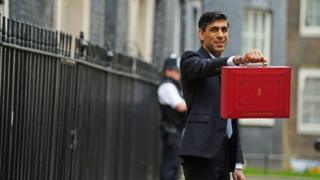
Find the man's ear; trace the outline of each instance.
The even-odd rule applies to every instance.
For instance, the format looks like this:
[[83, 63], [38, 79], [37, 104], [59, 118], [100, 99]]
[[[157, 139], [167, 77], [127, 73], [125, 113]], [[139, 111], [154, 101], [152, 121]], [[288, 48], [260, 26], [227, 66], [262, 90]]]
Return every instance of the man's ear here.
[[200, 41], [203, 41], [204, 39], [204, 37], [205, 31], [201, 29], [199, 29], [198, 34]]

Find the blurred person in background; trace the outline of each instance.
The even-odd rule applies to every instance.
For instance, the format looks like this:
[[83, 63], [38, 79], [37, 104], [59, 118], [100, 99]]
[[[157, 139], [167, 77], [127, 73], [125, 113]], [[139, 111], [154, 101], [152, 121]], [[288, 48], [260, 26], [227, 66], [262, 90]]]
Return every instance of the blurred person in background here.
[[184, 127], [185, 121], [185, 113], [187, 109], [185, 101], [182, 96], [181, 90], [180, 79], [180, 71], [177, 63], [177, 58], [173, 53], [170, 57], [165, 60], [163, 67], [163, 78], [157, 90], [158, 99], [160, 106], [162, 118], [161, 123], [161, 133], [163, 145], [162, 152], [161, 175], [161, 180], [177, 180], [180, 167], [181, 161], [179, 154], [181, 143], [181, 137], [182, 131]]
[[267, 61], [263, 56], [260, 50], [253, 50], [240, 56], [223, 57], [223, 53], [226, 47], [229, 37], [228, 31], [229, 27], [228, 17], [220, 11], [211, 11], [203, 14], [198, 21], [198, 25], [199, 29], [198, 33], [201, 44], [199, 51], [186, 51], [182, 56], [180, 64], [182, 77], [181, 79], [183, 92], [188, 108], [186, 123], [182, 140], [182, 145], [180, 154], [183, 159], [183, 164], [184, 175], [186, 180], [230, 180], [230, 171], [234, 180], [246, 180], [242, 171], [244, 164], [244, 159], [240, 144], [238, 126], [238, 120], [224, 119], [220, 117], [220, 92], [221, 80], [220, 76], [222, 66], [234, 66], [242, 64], [261, 62]]

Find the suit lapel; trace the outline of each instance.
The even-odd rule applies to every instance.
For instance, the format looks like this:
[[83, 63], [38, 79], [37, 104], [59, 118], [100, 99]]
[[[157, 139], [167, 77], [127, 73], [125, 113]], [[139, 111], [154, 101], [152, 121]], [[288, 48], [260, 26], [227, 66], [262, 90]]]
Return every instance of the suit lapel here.
[[203, 57], [208, 58], [212, 58], [206, 50], [202, 47], [198, 50], [198, 53], [202, 55]]
[[[202, 55], [203, 57], [212, 59], [212, 58], [208, 52], [202, 47], [198, 50], [198, 53]], [[219, 84], [221, 81], [221, 75], [219, 75]]]

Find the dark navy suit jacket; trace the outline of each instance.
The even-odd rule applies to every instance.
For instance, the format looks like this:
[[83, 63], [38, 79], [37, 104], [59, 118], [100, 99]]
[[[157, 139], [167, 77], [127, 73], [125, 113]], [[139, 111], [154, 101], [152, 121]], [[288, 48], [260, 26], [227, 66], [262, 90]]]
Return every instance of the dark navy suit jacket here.
[[[227, 120], [220, 117], [220, 92], [221, 80], [220, 75], [222, 66], [227, 66], [227, 61], [228, 57], [224, 57], [212, 59], [208, 53], [204, 48], [200, 48], [197, 52], [191, 51], [186, 51], [182, 56], [180, 64], [182, 77], [181, 81], [184, 97], [186, 101], [188, 109], [187, 116], [187, 120], [183, 137], [182, 142], [181, 156], [193, 156], [207, 158], [211, 158], [219, 156], [218, 151], [227, 137], [226, 130]], [[238, 120], [232, 120], [233, 132], [232, 137], [228, 140], [229, 158], [229, 165], [231, 172], [235, 167], [235, 163], [243, 162], [243, 154], [241, 150], [238, 129]]]

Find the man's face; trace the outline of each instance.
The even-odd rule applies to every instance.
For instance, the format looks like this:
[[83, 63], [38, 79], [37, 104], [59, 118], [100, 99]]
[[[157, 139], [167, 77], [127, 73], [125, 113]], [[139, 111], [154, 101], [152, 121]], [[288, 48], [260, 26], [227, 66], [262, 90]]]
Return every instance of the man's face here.
[[223, 52], [227, 45], [228, 39], [228, 25], [226, 20], [217, 20], [208, 24], [205, 30], [200, 29], [199, 32], [199, 37], [202, 42], [202, 46], [208, 51], [215, 56], [220, 56]]
[[177, 81], [180, 81], [181, 77], [180, 70], [178, 69], [167, 69], [165, 72], [165, 76], [168, 77], [169, 77]]

